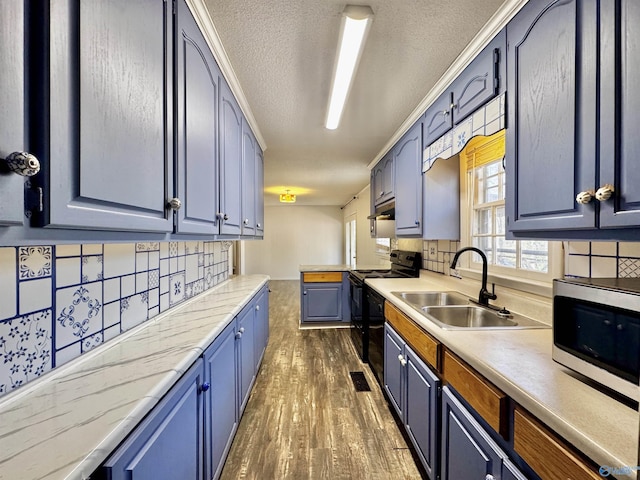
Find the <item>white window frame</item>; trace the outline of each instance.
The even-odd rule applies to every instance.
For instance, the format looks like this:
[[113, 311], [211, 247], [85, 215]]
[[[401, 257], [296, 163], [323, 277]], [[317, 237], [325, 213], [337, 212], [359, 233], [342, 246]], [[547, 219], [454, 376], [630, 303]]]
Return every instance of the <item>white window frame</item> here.
[[[548, 258], [549, 264], [548, 271], [544, 273], [490, 264], [488, 268], [490, 283], [549, 297], [552, 297], [552, 280], [563, 276], [563, 251], [562, 242], [556, 241], [549, 241]], [[467, 171], [466, 162], [460, 161], [460, 171], [461, 239], [461, 246], [473, 246], [472, 228], [473, 214], [473, 194], [471, 186], [473, 185], [473, 171]], [[466, 254], [461, 257], [456, 269], [462, 276], [480, 280], [482, 272], [482, 263], [473, 261], [480, 256], [472, 254]], [[503, 202], [497, 201], [485, 206], [497, 205]]]

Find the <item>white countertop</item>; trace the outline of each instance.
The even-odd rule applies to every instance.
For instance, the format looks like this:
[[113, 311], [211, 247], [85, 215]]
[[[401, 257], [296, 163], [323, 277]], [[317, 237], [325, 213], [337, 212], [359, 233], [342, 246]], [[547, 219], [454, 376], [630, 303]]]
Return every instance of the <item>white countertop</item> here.
[[268, 280], [265, 275], [250, 275], [233, 278], [152, 319], [68, 364], [58, 368], [0, 400], [0, 480], [57, 479], [87, 479], [186, 371]]
[[[402, 291], [456, 290], [473, 298], [477, 296], [480, 286], [478, 281], [461, 280], [438, 274], [423, 272], [420, 279], [367, 279], [366, 283], [375, 289], [427, 331], [467, 362], [509, 396], [598, 464], [616, 467], [638, 465], [639, 413], [576, 378], [570, 371], [551, 360], [552, 330], [480, 330], [466, 331], [441, 329], [390, 292]], [[551, 325], [551, 300], [495, 287], [498, 298], [494, 303]], [[624, 478], [636, 478], [635, 474]]]

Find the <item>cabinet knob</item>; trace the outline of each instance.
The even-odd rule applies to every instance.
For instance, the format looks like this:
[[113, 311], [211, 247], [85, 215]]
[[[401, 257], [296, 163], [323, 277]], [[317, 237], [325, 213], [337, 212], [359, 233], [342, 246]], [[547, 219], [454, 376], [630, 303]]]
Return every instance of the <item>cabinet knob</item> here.
[[240, 332], [236, 332], [235, 337], [236, 339], [240, 339], [242, 337], [242, 333]]
[[420, 221], [416, 220], [415, 223], [415, 225], [420, 225]]
[[495, 480], [493, 475], [492, 474], [488, 474], [485, 476], [485, 480]]
[[255, 310], [258, 311], [260, 310], [260, 305], [256, 305]]
[[401, 354], [397, 356], [400, 363], [403, 367], [406, 366], [407, 361], [406, 360]]
[[35, 156], [27, 152], [18, 151], [10, 154], [4, 159], [6, 169], [9, 171], [18, 175], [28, 177], [36, 175], [40, 170], [40, 162]]
[[181, 208], [182, 204], [181, 200], [178, 198], [172, 198], [167, 202], [167, 207], [175, 211], [179, 210]]
[[303, 291], [303, 295], [307, 295], [307, 291]]
[[381, 191], [379, 197], [382, 197], [383, 196], [385, 192], [383, 191]]
[[246, 219], [243, 221], [244, 225], [248, 225], [249, 223], [249, 219]]
[[262, 228], [262, 227], [261, 223], [257, 223], [257, 228]]
[[605, 184], [605, 185], [601, 187], [596, 191], [595, 196], [597, 200], [601, 201], [605, 201], [610, 199], [615, 190], [614, 191], [614, 186], [610, 184]]
[[203, 392], [205, 392], [209, 390], [211, 385], [207, 382], [206, 382], [201, 385], [200, 390]]
[[587, 191], [583, 191], [579, 193], [576, 197], [576, 202], [579, 204], [588, 204], [592, 200], [595, 193], [592, 189]]
[[239, 331], [241, 334], [245, 332], [245, 328], [243, 327], [242, 326], [239, 330]]
[[445, 110], [442, 112], [444, 116], [446, 116], [450, 114], [451, 113], [447, 110]]
[[217, 214], [217, 218], [225, 221], [229, 219], [228, 215], [227, 214], [222, 212], [218, 212]]

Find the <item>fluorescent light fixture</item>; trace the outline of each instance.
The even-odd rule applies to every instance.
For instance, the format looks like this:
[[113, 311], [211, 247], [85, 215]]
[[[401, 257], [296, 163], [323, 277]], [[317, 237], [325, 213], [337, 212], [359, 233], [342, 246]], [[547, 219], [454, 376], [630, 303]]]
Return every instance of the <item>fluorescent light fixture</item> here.
[[332, 130], [338, 127], [344, 107], [352, 82], [373, 17], [373, 10], [368, 6], [361, 6], [347, 5], [344, 10], [342, 16], [339, 44], [339, 48], [336, 61], [329, 105], [325, 127]]

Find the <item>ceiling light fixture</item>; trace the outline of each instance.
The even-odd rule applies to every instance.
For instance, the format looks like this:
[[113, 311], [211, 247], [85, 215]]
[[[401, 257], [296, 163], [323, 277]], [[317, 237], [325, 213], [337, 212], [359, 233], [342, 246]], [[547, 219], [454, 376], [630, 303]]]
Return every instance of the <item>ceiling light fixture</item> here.
[[342, 14], [339, 44], [339, 49], [337, 55], [326, 123], [326, 128], [332, 130], [338, 127], [344, 107], [363, 48], [373, 17], [373, 10], [368, 6], [361, 6], [347, 5]]
[[280, 202], [283, 203], [295, 203], [296, 201], [296, 196], [295, 194], [291, 194], [289, 190], [286, 190], [286, 193], [282, 194], [280, 194]]

